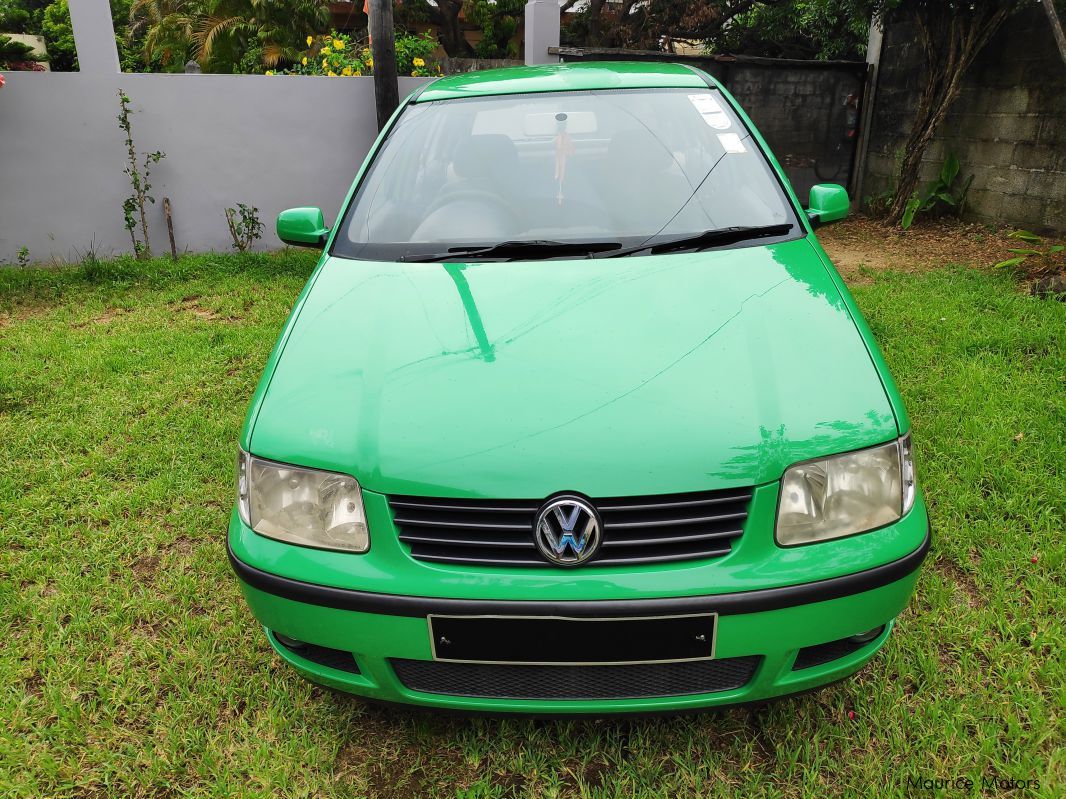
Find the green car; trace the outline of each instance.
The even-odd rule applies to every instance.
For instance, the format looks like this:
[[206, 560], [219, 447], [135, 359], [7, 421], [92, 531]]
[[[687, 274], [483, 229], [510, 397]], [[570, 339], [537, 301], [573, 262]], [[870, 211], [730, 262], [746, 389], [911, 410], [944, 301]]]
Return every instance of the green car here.
[[237, 504], [229, 525], [228, 553], [246, 600], [278, 655], [314, 682], [377, 700], [457, 710], [547, 714], [675, 711], [772, 698], [827, 684], [858, 671], [884, 644], [912, 592], [930, 542], [926, 506], [915, 484], [908, 417], [873, 337], [812, 229], [845, 216], [849, 201], [842, 186], [816, 185], [804, 210], [759, 133], [726, 90], [701, 71], [671, 64], [585, 63], [487, 71], [439, 79], [408, 97], [371, 149], [332, 230], [319, 209], [297, 208], [278, 216], [277, 235], [286, 242], [325, 250], [286, 323], [253, 398], [240, 439]]

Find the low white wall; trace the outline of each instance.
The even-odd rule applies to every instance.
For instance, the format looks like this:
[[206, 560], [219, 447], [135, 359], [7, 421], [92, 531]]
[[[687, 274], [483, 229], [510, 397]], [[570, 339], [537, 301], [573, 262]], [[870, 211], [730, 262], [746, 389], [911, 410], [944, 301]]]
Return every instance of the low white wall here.
[[[170, 197], [178, 251], [228, 250], [232, 246], [223, 210], [240, 202], [258, 207], [266, 229], [260, 247], [279, 247], [273, 229], [276, 213], [289, 206], [321, 206], [330, 224], [376, 134], [373, 79], [281, 76], [49, 73], [7, 72], [0, 94], [0, 263], [14, 262], [20, 247], [27, 246], [32, 261], [73, 260], [93, 242], [100, 256], [131, 251], [131, 242], [123, 224], [122, 202], [132, 193], [127, 175], [124, 137], [117, 124], [119, 86], [131, 97], [133, 138], [140, 154], [162, 149], [167, 158], [152, 167], [151, 241], [156, 255], [169, 250], [161, 198]], [[400, 78], [401, 99], [426, 79]]]

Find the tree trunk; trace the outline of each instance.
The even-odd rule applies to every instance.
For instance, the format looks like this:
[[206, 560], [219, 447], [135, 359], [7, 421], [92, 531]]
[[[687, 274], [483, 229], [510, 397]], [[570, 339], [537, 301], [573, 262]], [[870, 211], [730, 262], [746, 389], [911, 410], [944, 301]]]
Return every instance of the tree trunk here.
[[436, 10], [432, 13], [433, 21], [437, 23], [440, 43], [449, 57], [456, 58], [469, 58], [474, 56], [475, 52], [464, 36], [459, 19], [462, 3], [454, 0], [438, 0]]
[[975, 58], [1015, 8], [1009, 3], [994, 3], [989, 5], [979, 4], [967, 14], [962, 14], [946, 5], [932, 4], [916, 7], [910, 14], [925, 56], [925, 74], [914, 121], [904, 147], [904, 155], [893, 199], [886, 215], [886, 221], [894, 226], [900, 223], [909, 200], [917, 194], [923, 156], [937, 129], [960, 92], [964, 75]]
[[604, 46], [603, 33], [603, 25], [602, 12], [606, 0], [590, 0], [588, 8], [586, 12], [588, 21], [588, 41], [591, 46]]
[[629, 30], [633, 23], [631, 16], [633, 8], [639, 0], [624, 0], [610, 29], [603, 37], [611, 47], [630, 47], [635, 45], [639, 49], [646, 49], [647, 42], [638, 41], [634, 42]]

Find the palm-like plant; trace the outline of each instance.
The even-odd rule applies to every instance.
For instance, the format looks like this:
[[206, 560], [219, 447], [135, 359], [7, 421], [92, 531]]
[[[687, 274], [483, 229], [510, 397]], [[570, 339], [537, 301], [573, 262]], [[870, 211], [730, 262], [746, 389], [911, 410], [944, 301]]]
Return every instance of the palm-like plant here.
[[144, 33], [144, 58], [147, 64], [159, 55], [169, 68], [177, 67], [190, 57], [195, 57], [205, 71], [232, 72], [251, 53], [257, 53], [263, 67], [272, 68], [282, 61], [296, 61], [307, 35], [325, 30], [329, 23], [328, 0], [134, 0], [130, 13], [131, 37]]
[[130, 7], [128, 41], [132, 42], [143, 36], [141, 57], [145, 64], [160, 63], [167, 69], [179, 69], [196, 53], [194, 35], [198, 2], [194, 0], [134, 0]]
[[231, 67], [239, 61], [241, 54], [256, 46], [262, 51], [262, 66], [272, 68], [282, 61], [295, 61], [302, 50], [306, 35], [323, 31], [329, 24], [329, 9], [327, 0], [203, 0], [204, 14], [199, 18], [195, 34], [201, 63], [217, 67]]

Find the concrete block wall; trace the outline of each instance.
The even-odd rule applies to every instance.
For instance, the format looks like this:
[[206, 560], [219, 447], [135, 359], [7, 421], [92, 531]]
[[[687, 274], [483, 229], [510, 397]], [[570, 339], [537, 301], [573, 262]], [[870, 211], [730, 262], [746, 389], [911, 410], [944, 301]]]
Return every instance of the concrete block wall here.
[[605, 60], [675, 61], [700, 68], [718, 80], [733, 94], [768, 142], [801, 200], [805, 200], [811, 186], [817, 183], [834, 182], [849, 186], [855, 141], [846, 137], [848, 113], [844, 100], [851, 94], [862, 96], [867, 69], [864, 62], [802, 62], [736, 58], [733, 62], [698, 56], [679, 56], [657, 52], [574, 48], [561, 48], [565, 61]]
[[848, 186], [855, 140], [847, 138], [848, 120], [846, 101], [850, 94], [861, 98], [865, 76], [865, 64], [836, 67], [779, 67], [750, 64], [734, 64], [722, 76], [723, 82], [751, 117], [781, 163], [801, 201], [805, 201], [811, 186], [817, 183], [832, 182]]
[[[933, 180], [948, 153], [953, 152], [961, 159], [961, 176], [975, 175], [964, 216], [970, 220], [1015, 226], [1047, 233], [1066, 233], [1066, 65], [1059, 54], [1043, 10], [1035, 5], [1010, 19], [988, 45], [966, 75], [962, 90], [923, 160], [923, 180]], [[907, 23], [890, 21], [886, 27], [863, 191], [868, 196], [888, 189], [897, 170], [897, 152], [903, 145], [913, 116], [920, 77], [921, 50], [913, 31]]]

